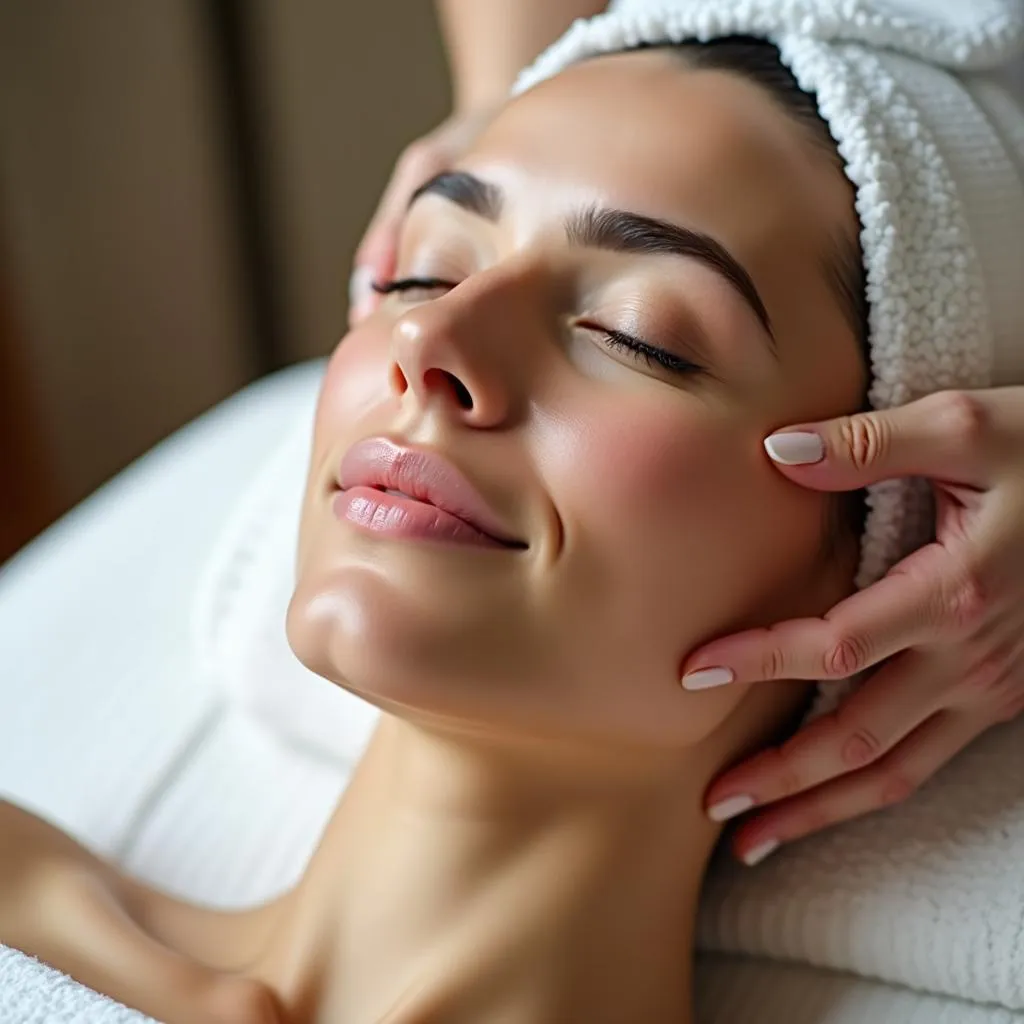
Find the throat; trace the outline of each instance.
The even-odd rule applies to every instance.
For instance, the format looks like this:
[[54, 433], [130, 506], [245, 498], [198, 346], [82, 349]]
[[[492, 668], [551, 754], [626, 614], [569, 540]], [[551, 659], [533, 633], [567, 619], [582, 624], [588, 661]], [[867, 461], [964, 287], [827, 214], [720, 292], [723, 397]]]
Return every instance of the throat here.
[[569, 1019], [594, 1024], [641, 1020], [648, 1024], [687, 1024], [691, 1019], [691, 959], [697, 893], [716, 830], [679, 823], [682, 806], [664, 807], [665, 793], [611, 805], [601, 800], [523, 802], [521, 794], [490, 805], [451, 798], [459, 789], [458, 769], [450, 763], [447, 789], [431, 781], [429, 801], [417, 800], [417, 783], [405, 776], [390, 739], [379, 730], [335, 813], [275, 935], [253, 973], [274, 987], [295, 1024], [384, 1024], [445, 1024], [486, 1020], [508, 1024], [560, 1024]]

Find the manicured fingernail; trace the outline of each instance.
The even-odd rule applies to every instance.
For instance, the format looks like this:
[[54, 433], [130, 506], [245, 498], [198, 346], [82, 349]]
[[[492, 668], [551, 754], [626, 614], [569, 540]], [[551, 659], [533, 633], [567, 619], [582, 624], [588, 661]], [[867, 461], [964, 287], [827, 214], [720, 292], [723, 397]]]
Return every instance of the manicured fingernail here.
[[754, 806], [755, 800], [749, 795], [744, 794], [727, 798], [712, 805], [707, 810], [707, 814], [713, 821], [722, 822], [732, 818]]
[[368, 302], [372, 297], [373, 270], [367, 266], [357, 266], [350, 277], [349, 290], [349, 305], [356, 315], [364, 312]]
[[711, 667], [690, 672], [684, 675], [681, 681], [683, 688], [690, 690], [701, 690], [725, 684], [733, 681], [734, 673], [727, 667]]
[[751, 849], [742, 857], [743, 862], [748, 866], [754, 866], [763, 860], [778, 848], [780, 844], [777, 839], [772, 838], [764, 841]]
[[768, 454], [774, 461], [787, 465], [809, 464], [820, 461], [824, 455], [824, 442], [817, 433], [795, 431], [779, 433], [766, 437], [763, 443]]

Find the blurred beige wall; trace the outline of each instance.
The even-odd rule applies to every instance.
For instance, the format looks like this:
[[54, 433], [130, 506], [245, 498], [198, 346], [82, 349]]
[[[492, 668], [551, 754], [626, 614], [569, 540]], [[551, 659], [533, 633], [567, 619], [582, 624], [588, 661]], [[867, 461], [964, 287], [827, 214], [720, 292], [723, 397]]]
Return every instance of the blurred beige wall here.
[[267, 73], [270, 124], [274, 140], [271, 171], [280, 197], [273, 216], [283, 251], [289, 352], [300, 358], [327, 353], [343, 333], [351, 257], [402, 147], [441, 121], [450, 105], [447, 71], [431, 0], [288, 0], [255, 0], [257, 39]]
[[[249, 307], [217, 88], [202, 0], [48, 0], [44, 3], [0, 3], [0, 261], [22, 336], [63, 509], [76, 502], [154, 443], [253, 378]], [[400, 147], [443, 117], [448, 101], [446, 71], [429, 0], [254, 0], [248, 5], [268, 168], [268, 216], [284, 307], [286, 355], [292, 361], [328, 353], [342, 332], [350, 257]]]
[[55, 0], [42, 4], [0, 4], [0, 240], [57, 477], [65, 503], [78, 499], [161, 437], [244, 382], [245, 364], [237, 275], [202, 42], [189, 3]]

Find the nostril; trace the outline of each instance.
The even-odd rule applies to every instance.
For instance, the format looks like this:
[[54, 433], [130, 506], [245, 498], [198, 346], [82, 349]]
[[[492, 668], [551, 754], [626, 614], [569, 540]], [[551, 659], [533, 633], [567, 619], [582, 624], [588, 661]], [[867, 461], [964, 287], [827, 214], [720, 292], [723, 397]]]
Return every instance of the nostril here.
[[397, 363], [392, 363], [391, 370], [392, 385], [394, 389], [399, 395], [404, 394], [408, 385], [404, 374], [401, 368]]
[[461, 407], [465, 409], [471, 409], [473, 405], [472, 397], [470, 393], [463, 383], [458, 378], [453, 375], [449, 374], [458, 401]]
[[472, 395], [455, 374], [445, 370], [435, 368], [429, 370], [424, 377], [424, 384], [427, 389], [449, 387], [452, 391], [460, 407], [464, 409], [472, 409], [473, 405]]

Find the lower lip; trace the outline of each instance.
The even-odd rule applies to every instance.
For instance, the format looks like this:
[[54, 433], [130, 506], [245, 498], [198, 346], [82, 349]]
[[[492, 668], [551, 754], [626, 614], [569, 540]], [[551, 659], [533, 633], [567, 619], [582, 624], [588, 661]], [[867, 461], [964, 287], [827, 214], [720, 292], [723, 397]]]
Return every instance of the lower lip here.
[[496, 548], [503, 548], [508, 546], [484, 533], [455, 516], [439, 508], [411, 498], [390, 494], [364, 485], [336, 492], [332, 505], [335, 515], [373, 533], [404, 539], [429, 540]]

